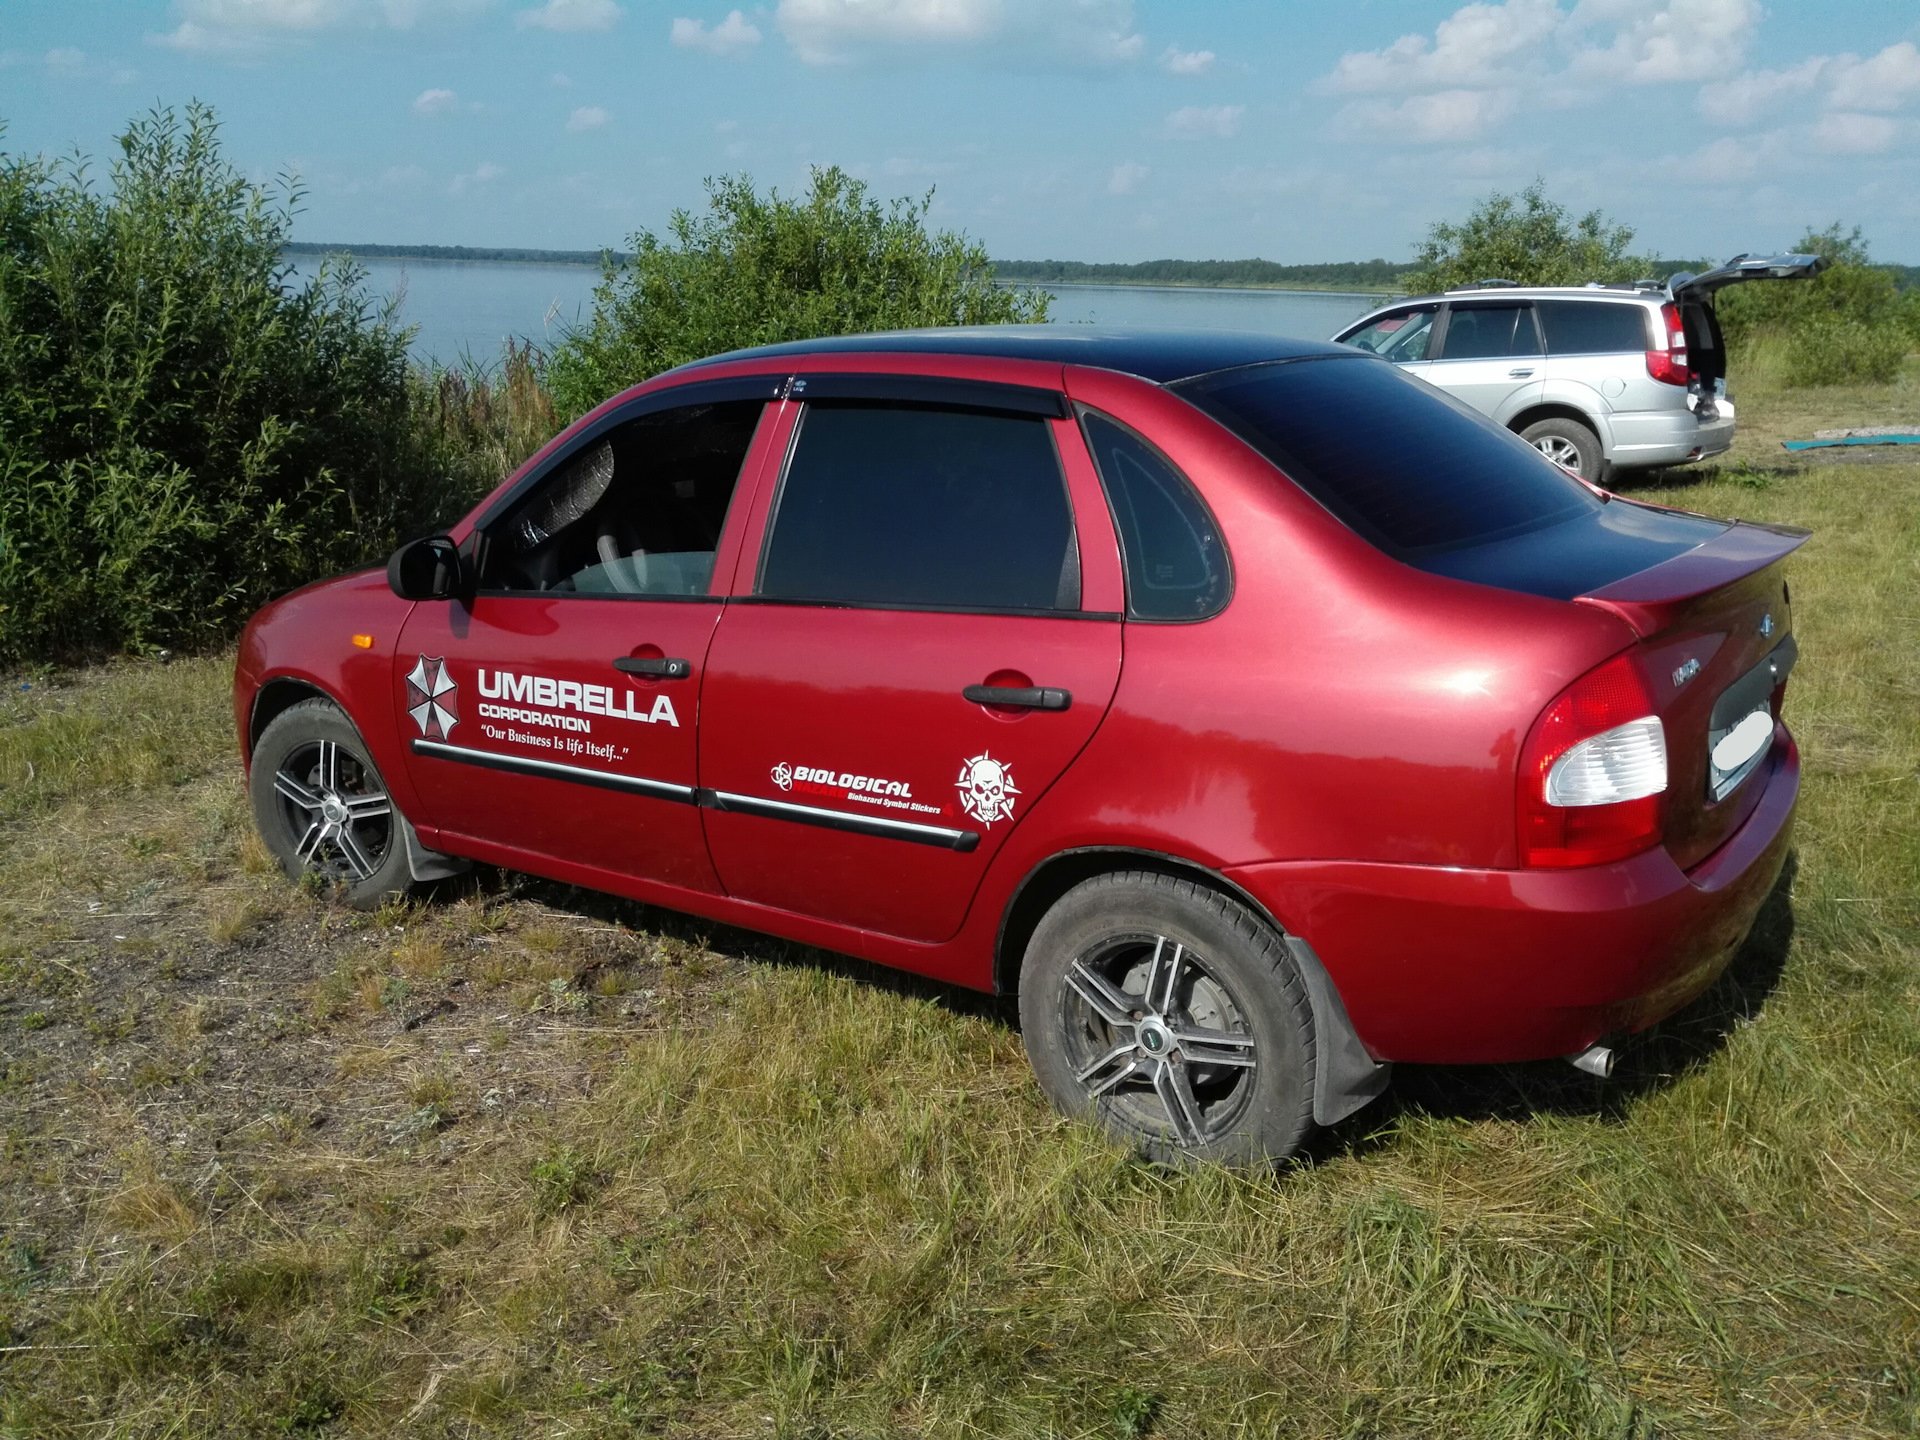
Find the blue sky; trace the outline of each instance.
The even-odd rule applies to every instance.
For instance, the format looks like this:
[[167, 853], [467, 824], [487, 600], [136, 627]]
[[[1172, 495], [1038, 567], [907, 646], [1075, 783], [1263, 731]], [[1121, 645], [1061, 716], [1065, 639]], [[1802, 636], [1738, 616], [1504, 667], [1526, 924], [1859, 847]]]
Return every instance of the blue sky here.
[[1433, 220], [1459, 216], [1477, 197], [1543, 176], [1553, 197], [1634, 226], [1639, 247], [1674, 256], [1776, 247], [1834, 219], [1862, 226], [1878, 258], [1920, 264], [1920, 6], [1904, 0], [1504, 0], [1504, 4], [1098, 0], [669, 0], [0, 0], [0, 117], [5, 151], [107, 155], [127, 119], [151, 106], [202, 99], [217, 107], [232, 160], [259, 179], [294, 169], [308, 191], [296, 234], [302, 239], [591, 248], [615, 244], [701, 198], [702, 177], [740, 171], [787, 191], [803, 186], [809, 164], [839, 163], [888, 196], [936, 190], [936, 220], [978, 236], [998, 256], [1102, 260], [1260, 256], [1285, 262], [1408, 255]]

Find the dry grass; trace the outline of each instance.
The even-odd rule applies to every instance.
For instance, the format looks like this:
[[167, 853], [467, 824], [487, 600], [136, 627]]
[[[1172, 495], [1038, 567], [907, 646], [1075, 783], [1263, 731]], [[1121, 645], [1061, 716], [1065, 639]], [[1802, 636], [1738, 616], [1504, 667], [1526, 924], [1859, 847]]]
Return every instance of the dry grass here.
[[1595, 1088], [1555, 1066], [1403, 1073], [1394, 1095], [1281, 1176], [1151, 1170], [1045, 1109], [1002, 1009], [823, 956], [508, 876], [366, 917], [287, 886], [260, 864], [231, 760], [219, 662], [55, 676], [0, 715], [0, 1435], [1353, 1436], [1916, 1435], [1920, 1408], [1920, 464], [1780, 458], [1781, 435], [1920, 417], [1920, 384], [1749, 399], [1734, 460], [1648, 489], [1673, 504], [1816, 527], [1792, 572], [1802, 662], [1788, 706], [1807, 758], [1797, 871], [1730, 979]]

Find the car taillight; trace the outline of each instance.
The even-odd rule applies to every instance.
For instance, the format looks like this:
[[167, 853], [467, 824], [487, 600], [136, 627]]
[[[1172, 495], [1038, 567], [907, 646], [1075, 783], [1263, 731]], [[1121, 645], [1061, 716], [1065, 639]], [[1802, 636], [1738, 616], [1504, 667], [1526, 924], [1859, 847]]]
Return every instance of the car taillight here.
[[1521, 755], [1517, 815], [1520, 858], [1524, 866], [1561, 868], [1605, 863], [1639, 853], [1661, 840], [1661, 796], [1668, 782], [1664, 729], [1640, 672], [1624, 654], [1583, 676], [1554, 700], [1535, 723]]
[[1688, 362], [1684, 324], [1677, 306], [1669, 302], [1661, 307], [1660, 322], [1664, 347], [1647, 351], [1645, 356], [1648, 373], [1656, 381], [1682, 386], [1689, 385], [1691, 377]]

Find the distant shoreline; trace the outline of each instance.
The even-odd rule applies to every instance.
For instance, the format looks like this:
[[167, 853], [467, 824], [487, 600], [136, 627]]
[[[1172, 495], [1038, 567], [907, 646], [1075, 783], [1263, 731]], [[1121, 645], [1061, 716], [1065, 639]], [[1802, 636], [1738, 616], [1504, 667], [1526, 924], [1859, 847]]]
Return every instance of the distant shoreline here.
[[[1119, 286], [1141, 290], [1266, 290], [1330, 296], [1397, 296], [1401, 292], [1389, 284], [1358, 284], [1336, 280], [1224, 278], [1202, 275], [1124, 275], [1129, 267], [1098, 267], [1098, 276], [1042, 276], [1033, 261], [992, 261], [997, 284], [1035, 286], [1044, 290], [1083, 290]], [[510, 246], [393, 246], [317, 240], [290, 240], [279, 253], [304, 257], [350, 254], [353, 259], [408, 259], [448, 265], [566, 265], [598, 270], [610, 254], [617, 266], [633, 258], [623, 250], [524, 250]], [[1212, 270], [1224, 261], [1171, 261], [1172, 266]], [[1137, 269], [1165, 270], [1170, 261], [1144, 261]]]

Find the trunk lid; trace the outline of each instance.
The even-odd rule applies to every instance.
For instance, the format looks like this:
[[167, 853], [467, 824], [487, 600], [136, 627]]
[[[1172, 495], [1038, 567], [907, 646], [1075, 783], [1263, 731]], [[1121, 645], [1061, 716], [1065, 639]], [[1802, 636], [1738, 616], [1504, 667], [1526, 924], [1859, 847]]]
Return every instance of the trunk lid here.
[[1750, 814], [1762, 791], [1780, 698], [1796, 656], [1783, 561], [1808, 538], [1808, 531], [1735, 521], [1705, 543], [1577, 596], [1575, 601], [1620, 615], [1639, 638], [1633, 652], [1665, 728], [1668, 772], [1664, 819], [1665, 846], [1683, 868], [1691, 868], [1716, 850]]
[[1805, 252], [1764, 256], [1740, 255], [1719, 266], [1702, 273], [1680, 272], [1670, 277], [1667, 286], [1682, 319], [1694, 381], [1689, 390], [1698, 398], [1715, 396], [1717, 382], [1723, 382], [1727, 374], [1726, 350], [1714, 303], [1719, 292], [1730, 285], [1760, 280], [1810, 279], [1830, 263], [1822, 256]]

